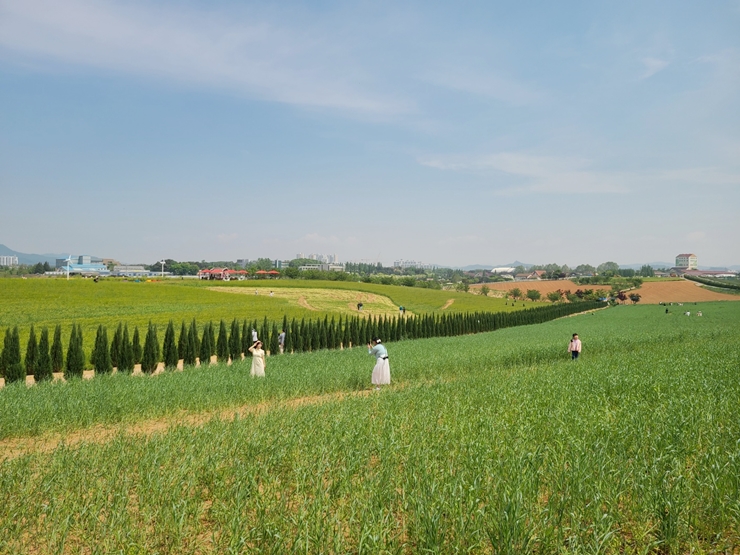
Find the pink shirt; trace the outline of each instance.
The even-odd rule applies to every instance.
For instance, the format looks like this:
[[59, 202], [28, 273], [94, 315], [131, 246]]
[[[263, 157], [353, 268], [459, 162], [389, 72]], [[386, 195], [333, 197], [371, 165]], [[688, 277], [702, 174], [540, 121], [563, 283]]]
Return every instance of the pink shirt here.
[[580, 353], [582, 347], [580, 339], [572, 339], [569, 344], [568, 351], [569, 352], [576, 351]]

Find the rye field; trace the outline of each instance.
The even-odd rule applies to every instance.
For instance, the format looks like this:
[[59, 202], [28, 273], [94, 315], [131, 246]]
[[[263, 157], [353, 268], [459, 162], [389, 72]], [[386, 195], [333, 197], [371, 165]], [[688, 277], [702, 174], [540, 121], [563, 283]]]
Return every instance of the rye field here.
[[[692, 306], [692, 317], [653, 306], [621, 306], [541, 324], [467, 336], [408, 341], [388, 345], [394, 384], [376, 393], [368, 386], [373, 361], [362, 348], [268, 357], [266, 379], [250, 379], [248, 361], [136, 378], [120, 375], [27, 387], [17, 383], [0, 391], [0, 552], [7, 553], [620, 553], [737, 553], [740, 545], [740, 303], [716, 302]], [[573, 332], [579, 332], [585, 346], [581, 359], [572, 363], [564, 350]]]

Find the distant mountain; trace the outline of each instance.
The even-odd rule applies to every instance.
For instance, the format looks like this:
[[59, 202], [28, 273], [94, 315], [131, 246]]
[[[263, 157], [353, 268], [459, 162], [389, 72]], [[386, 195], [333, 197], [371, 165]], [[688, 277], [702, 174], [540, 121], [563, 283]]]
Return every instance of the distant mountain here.
[[19, 264], [34, 264], [48, 262], [53, 267], [55, 264], [57, 258], [66, 258], [69, 254], [42, 254], [44, 255], [22, 253], [11, 249], [3, 244], [0, 244], [0, 256], [17, 256]]

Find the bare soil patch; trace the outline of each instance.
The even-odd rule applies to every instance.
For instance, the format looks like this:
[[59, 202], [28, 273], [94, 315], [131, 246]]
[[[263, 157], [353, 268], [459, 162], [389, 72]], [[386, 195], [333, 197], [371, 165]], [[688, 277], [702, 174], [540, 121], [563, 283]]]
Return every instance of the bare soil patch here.
[[[635, 291], [641, 295], [640, 304], [658, 304], [662, 302], [703, 302], [725, 300], [731, 300], [740, 301], [740, 296], [715, 292], [707, 289], [693, 282], [686, 280], [681, 281], [645, 282]], [[524, 295], [529, 288], [539, 291], [544, 298], [548, 293], [559, 290], [574, 292], [579, 289], [599, 289], [610, 290], [610, 286], [602, 285], [579, 285], [569, 280], [549, 280], [545, 281], [528, 281], [491, 283], [486, 285], [493, 290], [508, 291], [518, 287]], [[471, 285], [471, 289], [479, 289], [482, 284]]]
[[446, 309], [454, 303], [454, 299], [448, 299], [445, 304], [441, 307], [441, 310], [445, 310]]

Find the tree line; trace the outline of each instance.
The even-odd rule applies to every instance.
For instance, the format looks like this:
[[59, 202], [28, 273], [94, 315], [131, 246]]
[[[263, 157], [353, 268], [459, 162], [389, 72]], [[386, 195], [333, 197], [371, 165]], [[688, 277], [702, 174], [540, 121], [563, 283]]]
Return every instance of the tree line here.
[[37, 340], [35, 328], [31, 327], [24, 358], [21, 354], [18, 326], [6, 330], [0, 362], [0, 373], [8, 383], [24, 381], [26, 375], [33, 375], [37, 382], [51, 379], [54, 372], [63, 372], [66, 379], [81, 377], [85, 368], [90, 367], [97, 373], [111, 373], [114, 367], [120, 372], [131, 373], [137, 363], [145, 373], [153, 373], [161, 361], [167, 370], [176, 369], [180, 359], [187, 366], [195, 366], [198, 361], [210, 362], [212, 355], [219, 361], [240, 360], [252, 344], [252, 330], [256, 331], [259, 338], [272, 355], [279, 354], [279, 332], [285, 331], [284, 353], [297, 353], [364, 345], [377, 336], [388, 342], [414, 339], [462, 335], [493, 331], [503, 328], [541, 323], [572, 314], [606, 306], [600, 301], [585, 301], [578, 303], [543, 306], [510, 312], [487, 312], [367, 317], [351, 316], [335, 318], [289, 320], [284, 316], [281, 326], [264, 318], [263, 322], [234, 319], [229, 326], [223, 319], [216, 327], [211, 321], [200, 328], [194, 318], [190, 323], [182, 322], [178, 331], [172, 321], [166, 326], [162, 342], [158, 338], [158, 327], [152, 323], [148, 325], [143, 343], [137, 326], [131, 334], [127, 324], [119, 323], [110, 340], [105, 326], [98, 326], [90, 359], [87, 365], [83, 348], [83, 332], [79, 325], [73, 324], [65, 354], [62, 343], [62, 326], [57, 324], [50, 342], [49, 329], [43, 328]]

